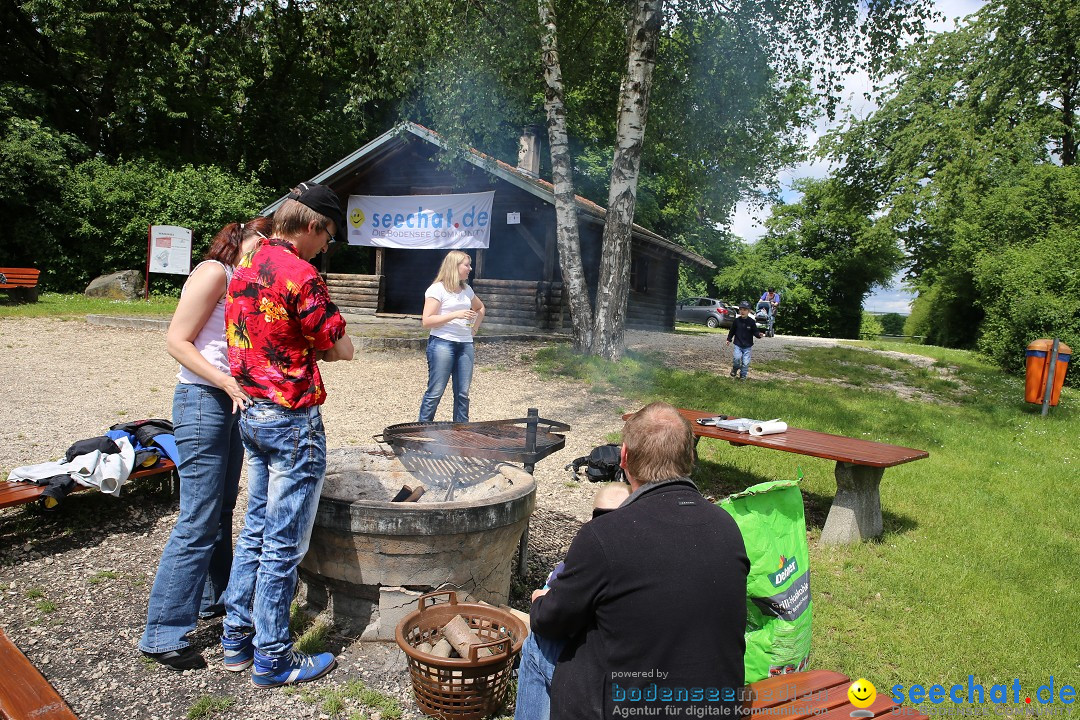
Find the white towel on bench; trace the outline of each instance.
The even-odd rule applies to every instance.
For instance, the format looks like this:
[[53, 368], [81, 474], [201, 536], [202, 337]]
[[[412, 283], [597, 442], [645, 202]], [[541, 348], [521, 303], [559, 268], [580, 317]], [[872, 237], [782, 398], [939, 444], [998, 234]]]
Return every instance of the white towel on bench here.
[[96, 451], [77, 456], [69, 462], [62, 461], [51, 461], [32, 465], [17, 467], [9, 474], [8, 481], [22, 481], [35, 482], [60, 475], [68, 475], [80, 485], [99, 488], [103, 492], [119, 496], [120, 488], [126, 481], [134, 468], [135, 451], [129, 439], [121, 437], [114, 440], [119, 449], [119, 453], [104, 453]]

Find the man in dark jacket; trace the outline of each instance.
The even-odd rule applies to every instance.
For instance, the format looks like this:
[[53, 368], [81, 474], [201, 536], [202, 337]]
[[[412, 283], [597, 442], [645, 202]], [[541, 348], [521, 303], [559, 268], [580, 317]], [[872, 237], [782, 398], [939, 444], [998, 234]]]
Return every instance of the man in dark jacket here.
[[749, 563], [738, 527], [728, 514], [703, 498], [688, 477], [694, 462], [693, 434], [687, 421], [670, 404], [653, 402], [628, 420], [623, 432], [622, 465], [633, 493], [618, 510], [588, 522], [573, 540], [562, 571], [548, 589], [533, 592], [531, 628], [541, 635], [567, 641], [554, 671], [551, 688], [551, 716], [553, 720], [658, 715], [665, 717], [736, 717], [740, 711], [743, 670], [746, 588]]

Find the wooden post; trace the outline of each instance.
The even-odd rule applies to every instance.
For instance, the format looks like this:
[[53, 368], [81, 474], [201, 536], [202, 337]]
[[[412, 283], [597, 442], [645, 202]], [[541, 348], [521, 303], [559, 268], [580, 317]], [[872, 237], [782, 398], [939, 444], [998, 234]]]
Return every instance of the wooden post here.
[[151, 247], [152, 226], [148, 226], [148, 237], [147, 244], [146, 265], [145, 282], [144, 297], [144, 301], [148, 301], [149, 287], [149, 270]]
[[545, 239], [544, 276], [544, 281], [551, 283], [554, 279], [554, 274], [556, 258], [556, 250], [557, 246], [555, 234], [555, 228], [553, 225], [548, 228]]
[[384, 249], [380, 247], [375, 249], [375, 264], [374, 275], [382, 275], [383, 273]]
[[1055, 378], [1056, 366], [1058, 359], [1060, 339], [1054, 338], [1049, 360], [1050, 364], [1048, 370], [1046, 385], [1041, 412], [1041, 416], [1047, 416]]
[[483, 273], [485, 253], [485, 249], [477, 249], [476, 254], [473, 276], [474, 281], [483, 278]]
[[[527, 421], [525, 443], [525, 454], [535, 453], [538, 418], [538, 408], [529, 408], [527, 412]], [[527, 524], [519, 543], [517, 561], [517, 571], [519, 576], [523, 578], [527, 575], [527, 552], [529, 537], [529, 525]], [[534, 469], [534, 463], [526, 462], [524, 466], [525, 471], [532, 474]]]

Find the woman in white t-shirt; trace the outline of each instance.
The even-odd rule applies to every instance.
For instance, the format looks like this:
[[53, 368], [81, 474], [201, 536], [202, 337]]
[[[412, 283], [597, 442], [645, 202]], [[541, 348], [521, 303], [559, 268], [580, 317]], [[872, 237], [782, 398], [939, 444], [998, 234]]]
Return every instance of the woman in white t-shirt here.
[[483, 321], [486, 308], [466, 282], [472, 269], [470, 255], [458, 250], [452, 250], [445, 257], [433, 284], [426, 289], [422, 321], [423, 327], [431, 329], [427, 348], [428, 384], [420, 407], [419, 422], [432, 421], [449, 379], [453, 378], [454, 405], [453, 422], [469, 422], [469, 394], [474, 362], [474, 350], [473, 337]]

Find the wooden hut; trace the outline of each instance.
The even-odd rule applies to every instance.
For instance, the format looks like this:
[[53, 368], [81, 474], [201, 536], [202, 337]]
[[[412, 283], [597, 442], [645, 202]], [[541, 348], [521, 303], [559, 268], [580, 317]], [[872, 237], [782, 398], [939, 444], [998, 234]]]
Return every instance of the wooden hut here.
[[[408, 121], [380, 136], [310, 179], [335, 189], [345, 205], [349, 195], [403, 196], [483, 192], [494, 190], [489, 247], [469, 251], [473, 258], [472, 286], [488, 308], [486, 326], [517, 330], [558, 330], [570, 326], [569, 307], [563, 289], [557, 251], [553, 185], [539, 178], [539, 128], [526, 128], [517, 168], [472, 149], [462, 152], [456, 167], [447, 168], [436, 162], [436, 155], [449, 147], [446, 140], [433, 131]], [[323, 267], [333, 300], [345, 312], [418, 316], [422, 311], [424, 290], [431, 282], [446, 250], [350, 247], [347, 252], [369, 253], [367, 274], [334, 272], [335, 256], [324, 257]], [[662, 330], [673, 329], [679, 262], [714, 268], [708, 260], [636, 224], [632, 233], [631, 278], [626, 320], [629, 328]], [[578, 196], [579, 226], [584, 272], [592, 296], [598, 280], [605, 209]], [[262, 210], [271, 214], [284, 198]]]

